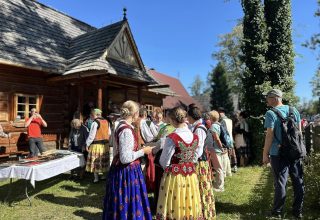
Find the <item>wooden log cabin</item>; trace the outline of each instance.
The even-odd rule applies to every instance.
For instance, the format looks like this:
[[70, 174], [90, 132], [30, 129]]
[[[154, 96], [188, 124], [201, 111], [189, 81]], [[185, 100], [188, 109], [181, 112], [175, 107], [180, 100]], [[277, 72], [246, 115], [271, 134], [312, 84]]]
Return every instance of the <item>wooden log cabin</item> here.
[[6, 132], [11, 133], [11, 138], [0, 138], [0, 157], [6, 157], [11, 154], [23, 153], [28, 151], [27, 135], [24, 126], [25, 119], [33, 107], [37, 108], [48, 124], [48, 128], [43, 128], [44, 143], [48, 147], [63, 147], [64, 139], [68, 134], [70, 121], [76, 111], [88, 114], [88, 106], [102, 108], [105, 117], [114, 107], [118, 107], [126, 100], [130, 99], [149, 106], [162, 106], [162, 99], [166, 96], [175, 94], [165, 85], [160, 85], [148, 75], [141, 58], [124, 11], [124, 16], [123, 20], [101, 28], [96, 28], [33, 0], [0, 0], [0, 123]]

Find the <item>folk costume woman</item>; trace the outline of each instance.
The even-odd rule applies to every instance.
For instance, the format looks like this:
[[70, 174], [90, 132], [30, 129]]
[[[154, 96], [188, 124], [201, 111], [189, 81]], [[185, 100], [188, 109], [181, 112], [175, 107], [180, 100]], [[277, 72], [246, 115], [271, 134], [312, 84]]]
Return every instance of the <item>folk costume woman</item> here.
[[199, 140], [199, 146], [197, 150], [199, 156], [198, 161], [196, 168], [198, 178], [199, 182], [199, 188], [201, 196], [201, 201], [203, 216], [203, 218], [207, 220], [216, 219], [215, 206], [215, 202], [213, 193], [212, 178], [211, 168], [208, 161], [209, 159], [207, 150], [207, 146], [205, 145], [205, 141], [207, 134], [207, 130], [205, 126], [202, 122], [201, 113], [200, 109], [196, 107], [188, 108], [188, 121], [192, 124], [191, 131], [198, 136]]
[[86, 171], [89, 172], [94, 173], [94, 183], [99, 182], [99, 173], [106, 173], [109, 162], [109, 149], [108, 142], [110, 134], [110, 130], [108, 121], [101, 116], [102, 112], [100, 109], [94, 109], [93, 114], [94, 120], [91, 126], [90, 132], [88, 137], [86, 141], [86, 150], [88, 151], [88, 155], [86, 167]]
[[167, 136], [160, 159], [160, 164], [165, 170], [161, 182], [159, 191], [159, 197], [157, 205], [157, 210], [156, 219], [202, 219], [202, 211], [198, 179], [196, 173], [196, 168], [194, 163], [197, 161], [198, 157], [197, 152], [199, 138], [191, 132], [185, 124], [186, 116], [186, 111], [179, 107], [176, 107], [169, 113], [172, 125], [177, 128], [174, 132]]
[[171, 134], [175, 129], [170, 123], [168, 118], [170, 117], [168, 115], [170, 110], [167, 109], [166, 112], [164, 120], [164, 124], [166, 124], [160, 129], [158, 134], [155, 140], [156, 142], [147, 144], [150, 146], [155, 146], [152, 151], [152, 153], [154, 157], [154, 170], [155, 176], [153, 180], [153, 184], [154, 188], [153, 193], [154, 191], [154, 199], [155, 201], [154, 206], [156, 209], [159, 193], [159, 191], [161, 179], [164, 171], [159, 162], [162, 151], [167, 135]]
[[139, 150], [138, 149], [137, 138], [134, 132], [132, 122], [138, 118], [139, 110], [138, 104], [132, 101], [126, 101], [121, 108], [121, 115], [122, 119], [115, 130], [115, 143], [113, 151], [114, 158], [110, 170], [106, 187], [106, 194], [104, 202], [103, 219], [107, 220], [128, 219], [137, 220], [148, 219], [152, 219], [145, 182], [139, 159], [143, 156], [152, 152], [152, 147], [145, 147]]

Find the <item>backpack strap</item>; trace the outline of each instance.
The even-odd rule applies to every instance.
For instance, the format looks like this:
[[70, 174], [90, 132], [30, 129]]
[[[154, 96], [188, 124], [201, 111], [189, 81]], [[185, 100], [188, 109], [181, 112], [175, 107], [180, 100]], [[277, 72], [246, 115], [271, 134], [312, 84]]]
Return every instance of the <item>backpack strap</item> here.
[[[286, 121], [286, 117], [285, 119], [281, 113], [277, 108], [274, 107], [270, 109], [278, 116], [278, 117], [281, 121], [282, 123]], [[279, 137], [278, 139], [276, 135], [274, 132], [274, 137], [279, 144], [281, 144], [281, 140], [280, 142]], [[289, 107], [289, 116], [290, 114], [290, 105]]]
[[273, 107], [272, 109], [271, 107], [271, 111], [272, 111], [277, 115], [279, 119], [283, 122], [286, 120], [281, 113], [277, 108]]
[[290, 116], [295, 120], [293, 121], [297, 122], [296, 117], [294, 113], [294, 108], [291, 106], [289, 106], [289, 116]]
[[193, 130], [193, 134], [198, 128], [201, 129], [206, 133], [207, 133], [207, 129], [203, 126], [200, 125], [204, 125], [200, 123], [198, 124], [197, 124]]

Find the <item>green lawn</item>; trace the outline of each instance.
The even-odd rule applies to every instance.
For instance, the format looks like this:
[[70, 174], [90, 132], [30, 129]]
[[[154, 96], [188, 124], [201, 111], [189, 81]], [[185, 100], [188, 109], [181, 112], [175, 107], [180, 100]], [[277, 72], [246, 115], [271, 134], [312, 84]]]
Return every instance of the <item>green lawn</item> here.
[[[102, 209], [102, 203], [104, 195], [105, 183], [92, 184], [90, 177], [81, 182], [68, 181], [69, 175], [65, 174], [59, 176], [45, 181], [37, 182], [35, 190], [29, 190], [32, 197], [33, 206], [29, 207], [28, 201], [24, 196], [24, 191], [25, 181], [21, 180], [15, 181], [13, 185], [12, 199], [17, 203], [11, 208], [8, 203], [0, 203], [0, 218], [5, 220], [10, 219], [101, 219]], [[225, 192], [221, 193], [216, 193], [216, 206], [218, 219], [266, 219], [263, 216], [266, 211], [270, 210], [272, 201], [272, 176], [269, 168], [253, 167], [241, 168], [237, 174], [226, 179]], [[306, 198], [305, 219], [320, 219], [320, 210], [313, 210], [308, 207], [307, 197], [309, 192], [307, 191]], [[8, 181], [0, 182], [0, 199], [5, 197], [9, 188]], [[292, 202], [292, 190], [290, 186], [287, 206], [289, 212]], [[289, 213], [286, 219], [291, 219]]]

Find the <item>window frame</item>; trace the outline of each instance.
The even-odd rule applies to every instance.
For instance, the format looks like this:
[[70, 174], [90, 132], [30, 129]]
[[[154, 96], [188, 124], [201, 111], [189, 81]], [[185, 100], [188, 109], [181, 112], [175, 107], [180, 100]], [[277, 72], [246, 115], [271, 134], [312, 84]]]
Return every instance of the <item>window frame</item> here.
[[[20, 93], [15, 93], [14, 96], [14, 109], [13, 120], [16, 122], [20, 122], [25, 121], [25, 119], [29, 117], [30, 111], [29, 107], [32, 105], [32, 109], [34, 106], [38, 111], [39, 107], [39, 101], [40, 97], [39, 95]], [[19, 103], [19, 97], [25, 97], [25, 102], [23, 103]], [[18, 113], [23, 113], [24, 111], [24, 118], [22, 118], [18, 119]], [[30, 104], [30, 98], [35, 98], [36, 101], [34, 105], [33, 103], [31, 104]], [[24, 110], [20, 110], [19, 112], [19, 105], [23, 105], [25, 106]]]
[[150, 104], [146, 104], [144, 105], [147, 111], [147, 114], [151, 116], [152, 116], [153, 111], [154, 109], [154, 105]]

